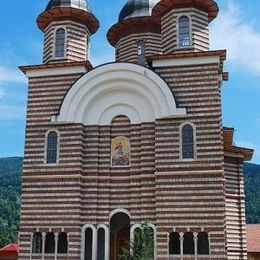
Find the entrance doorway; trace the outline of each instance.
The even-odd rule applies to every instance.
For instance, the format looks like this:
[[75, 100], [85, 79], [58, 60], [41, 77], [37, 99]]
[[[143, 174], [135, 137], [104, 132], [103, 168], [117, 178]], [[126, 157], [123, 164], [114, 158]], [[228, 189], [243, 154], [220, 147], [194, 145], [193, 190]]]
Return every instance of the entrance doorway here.
[[110, 222], [110, 260], [119, 260], [119, 257], [122, 253], [122, 249], [128, 247], [130, 240], [130, 220], [129, 216], [125, 213], [121, 212], [117, 212], [119, 213], [114, 214], [111, 219]]

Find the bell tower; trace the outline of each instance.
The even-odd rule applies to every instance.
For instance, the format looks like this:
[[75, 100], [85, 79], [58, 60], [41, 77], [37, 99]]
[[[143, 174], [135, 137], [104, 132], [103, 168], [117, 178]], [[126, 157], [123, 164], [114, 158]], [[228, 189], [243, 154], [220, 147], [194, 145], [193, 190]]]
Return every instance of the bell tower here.
[[219, 10], [216, 2], [212, 0], [176, 0], [172, 1], [166, 0], [162, 0], [153, 8], [152, 15], [161, 19], [162, 41], [162, 50], [163, 54], [167, 54], [189, 52], [197, 52], [208, 51], [210, 50], [209, 41], [209, 31], [208, 27], [210, 22], [216, 18]]
[[98, 30], [99, 26], [99, 22], [96, 17], [92, 13], [87, 0], [70, 0], [66, 1], [62, 0], [50, 0], [44, 12], [40, 14], [37, 20], [38, 27], [44, 34], [44, 46], [43, 63], [50, 63], [69, 62], [78, 61], [87, 61], [89, 58], [89, 50], [90, 36]]
[[146, 59], [145, 57], [150, 55], [161, 54], [161, 32], [160, 19], [152, 16], [152, 10], [159, 0], [128, 0], [120, 12], [118, 22], [109, 29], [107, 36], [109, 43], [115, 48], [116, 56], [116, 61], [123, 62], [131, 62], [136, 63], [140, 65], [146, 65]]

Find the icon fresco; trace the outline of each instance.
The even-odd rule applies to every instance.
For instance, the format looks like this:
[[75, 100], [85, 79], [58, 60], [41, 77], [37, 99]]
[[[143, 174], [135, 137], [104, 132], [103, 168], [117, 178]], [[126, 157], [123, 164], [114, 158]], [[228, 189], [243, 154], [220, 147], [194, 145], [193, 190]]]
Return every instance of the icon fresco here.
[[121, 136], [113, 139], [111, 145], [111, 162], [112, 166], [126, 166], [130, 164], [130, 143], [129, 138], [128, 138]]

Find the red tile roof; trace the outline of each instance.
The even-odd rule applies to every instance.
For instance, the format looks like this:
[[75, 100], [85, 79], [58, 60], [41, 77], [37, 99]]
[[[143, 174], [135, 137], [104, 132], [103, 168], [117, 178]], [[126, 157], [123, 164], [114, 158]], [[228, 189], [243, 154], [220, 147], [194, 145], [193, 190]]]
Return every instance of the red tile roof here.
[[249, 224], [251, 225], [247, 225], [247, 242], [248, 252], [251, 253], [255, 253], [260, 252], [260, 224]]
[[0, 248], [0, 252], [19, 252], [19, 245], [17, 244], [12, 243], [14, 244], [10, 244], [1, 249]]

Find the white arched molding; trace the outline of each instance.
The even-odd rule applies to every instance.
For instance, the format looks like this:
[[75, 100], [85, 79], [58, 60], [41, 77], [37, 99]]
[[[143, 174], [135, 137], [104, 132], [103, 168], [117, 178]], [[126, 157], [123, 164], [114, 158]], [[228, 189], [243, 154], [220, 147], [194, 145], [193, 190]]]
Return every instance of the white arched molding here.
[[85, 258], [85, 233], [86, 229], [90, 228], [92, 231], [93, 238], [92, 241], [92, 260], [96, 260], [97, 256], [97, 230], [95, 226], [91, 224], [87, 224], [83, 226], [81, 232], [81, 260], [84, 260]]
[[117, 209], [116, 209], [110, 212], [110, 216], [109, 214], [110, 220], [115, 214], [120, 213], [125, 213], [131, 220], [131, 216], [129, 211], [125, 209], [121, 208]]
[[147, 68], [135, 64], [125, 63], [112, 63], [97, 68], [87, 73], [74, 84], [68, 92], [64, 99], [60, 109], [60, 114], [51, 118], [53, 122], [81, 123], [85, 125], [109, 125], [114, 117], [121, 115], [127, 116], [133, 124], [144, 122], [153, 122], [157, 119], [162, 118], [176, 117], [186, 115], [186, 110], [183, 108], [177, 108], [173, 94], [166, 82], [155, 73]]
[[97, 227], [97, 233], [98, 235], [98, 230], [100, 229], [104, 229], [105, 235], [105, 255], [104, 260], [109, 260], [109, 253], [110, 237], [110, 233], [109, 229], [106, 225], [102, 224], [99, 224]]
[[134, 238], [134, 233], [137, 228], [141, 228], [141, 224], [139, 223], [137, 223], [133, 225], [130, 230], [130, 240], [132, 241]]
[[[49, 129], [45, 134], [44, 152], [44, 164], [46, 164], [46, 166], [50, 166], [55, 165], [59, 163], [60, 155], [60, 133], [57, 129], [53, 128], [54, 129]], [[47, 163], [47, 156], [48, 140], [48, 136], [50, 132], [56, 132], [57, 136], [57, 158], [56, 163]]]
[[[188, 161], [192, 161], [197, 159], [197, 137], [196, 126], [193, 122], [189, 121], [184, 121], [179, 127], [179, 149], [180, 153], [179, 156], [180, 160]], [[194, 158], [183, 159], [182, 149], [183, 145], [182, 138], [182, 130], [185, 125], [190, 125], [193, 129], [193, 144], [194, 154]]]
[[[193, 45], [193, 25], [191, 15], [188, 13], [179, 13], [176, 18], [176, 42], [177, 40], [176, 45], [178, 49], [180, 49], [191, 48]], [[179, 28], [179, 21], [182, 16], [186, 16], [189, 20], [189, 29], [190, 45], [188, 46], [180, 46]]]

